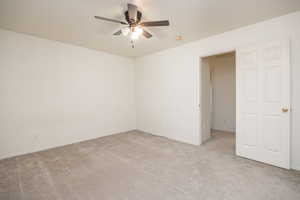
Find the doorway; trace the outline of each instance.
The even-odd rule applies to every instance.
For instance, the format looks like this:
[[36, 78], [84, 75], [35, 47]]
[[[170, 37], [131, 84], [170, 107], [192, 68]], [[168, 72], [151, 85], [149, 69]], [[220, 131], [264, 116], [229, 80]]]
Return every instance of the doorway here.
[[235, 57], [235, 51], [206, 57], [201, 59], [201, 104], [201, 121], [202, 127], [201, 142], [204, 143], [212, 138], [218, 139], [226, 137], [233, 143], [230, 147], [233, 147], [232, 152], [234, 152], [236, 121], [236, 89], [235, 71], [236, 66]]

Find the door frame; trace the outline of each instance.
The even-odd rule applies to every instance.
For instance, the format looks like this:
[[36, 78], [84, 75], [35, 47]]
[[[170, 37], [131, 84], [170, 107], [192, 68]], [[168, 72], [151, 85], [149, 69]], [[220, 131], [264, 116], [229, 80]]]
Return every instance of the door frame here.
[[[236, 54], [237, 48], [225, 48], [221, 49], [217, 49], [209, 51], [206, 53], [201, 55], [199, 59], [199, 65], [198, 70], [199, 70], [197, 78], [197, 90], [198, 96], [197, 94], [198, 100], [198, 107], [197, 105], [198, 115], [197, 121], [199, 137], [198, 142], [201, 146], [202, 143], [206, 141], [202, 141], [202, 108], [201, 110], [202, 104], [202, 77], [202, 63], [204, 58], [212, 56], [224, 54], [234, 52]], [[237, 59], [236, 55], [235, 57], [235, 62], [236, 64]]]

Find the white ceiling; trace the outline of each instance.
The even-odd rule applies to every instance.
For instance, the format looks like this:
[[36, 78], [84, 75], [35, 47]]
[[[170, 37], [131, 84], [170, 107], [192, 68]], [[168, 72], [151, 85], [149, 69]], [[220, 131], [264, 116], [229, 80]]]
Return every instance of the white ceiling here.
[[[161, 50], [177, 46], [187, 42], [193, 41], [240, 27], [256, 23], [257, 22], [300, 10], [300, 0], [144, 0], [134, 1], [143, 13], [143, 20], [162, 20], [169, 19], [171, 27], [153, 27], [148, 29], [155, 36], [150, 39], [139, 39], [136, 43], [136, 49], [131, 49], [129, 39], [123, 36], [112, 36], [112, 33], [119, 29], [120, 25], [108, 22], [103, 22], [92, 17], [96, 15], [123, 20], [123, 13], [126, 9], [127, 0], [0, 0], [0, 28], [1, 28], [34, 35], [40, 37], [64, 42], [121, 55], [135, 57], [146, 55]], [[179, 34], [183, 36], [183, 41], [176, 41], [175, 38]]]

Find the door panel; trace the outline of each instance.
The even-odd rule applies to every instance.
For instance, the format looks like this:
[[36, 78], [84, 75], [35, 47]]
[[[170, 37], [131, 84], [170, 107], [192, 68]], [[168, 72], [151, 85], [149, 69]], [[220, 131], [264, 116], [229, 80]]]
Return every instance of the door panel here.
[[281, 135], [282, 129], [280, 123], [281, 125], [281, 118], [279, 117], [274, 116], [270, 115], [272, 116], [264, 117], [263, 122], [263, 128], [262, 130], [264, 134], [263, 135], [263, 145], [265, 149], [265, 150], [275, 152], [273, 153], [280, 152], [281, 148]]
[[255, 114], [244, 114], [243, 116], [242, 127], [242, 131], [244, 134], [242, 138], [243, 145], [248, 146], [248, 148], [252, 147], [256, 147], [257, 145], [257, 115]]
[[237, 68], [236, 72], [237, 88], [237, 118], [236, 149], [237, 155], [285, 168], [289, 168], [290, 164], [289, 157], [290, 120], [289, 110], [283, 110], [283, 108], [290, 109], [290, 104], [289, 63], [289, 41], [278, 41], [265, 44], [237, 49]]
[[281, 90], [278, 90], [279, 87], [280, 89], [281, 83], [281, 65], [280, 64], [276, 65], [266, 66], [264, 73], [264, 100], [267, 102], [272, 103], [280, 103], [281, 101]]

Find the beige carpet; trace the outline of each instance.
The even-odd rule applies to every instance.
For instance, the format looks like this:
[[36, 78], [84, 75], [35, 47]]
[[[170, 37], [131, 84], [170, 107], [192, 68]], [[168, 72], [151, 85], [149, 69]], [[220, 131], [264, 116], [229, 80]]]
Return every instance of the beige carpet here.
[[261, 200], [300, 200], [300, 172], [289, 171], [234, 156], [234, 138], [232, 133], [214, 133], [213, 138], [202, 146], [198, 147], [177, 142], [164, 138], [137, 132], [131, 132], [101, 138], [63, 147], [0, 161], [0, 199], [7, 200], [112, 200], [183, 200], [187, 199], [208, 200]]

